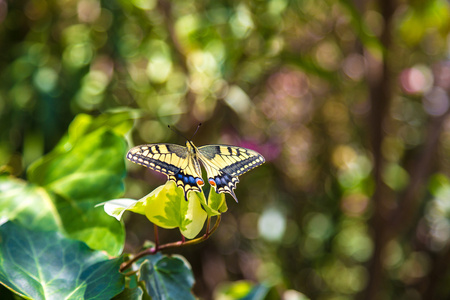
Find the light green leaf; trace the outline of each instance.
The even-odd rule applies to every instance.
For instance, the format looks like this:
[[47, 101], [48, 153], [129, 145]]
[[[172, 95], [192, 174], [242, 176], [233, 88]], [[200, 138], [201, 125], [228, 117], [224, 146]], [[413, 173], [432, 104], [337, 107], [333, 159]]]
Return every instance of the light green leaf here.
[[28, 184], [24, 181], [6, 176], [0, 176], [0, 218], [6, 220], [17, 220], [30, 228], [41, 230], [62, 230], [62, 223], [57, 212], [57, 210], [52, 198], [45, 189], [34, 185]]
[[102, 205], [104, 205], [104, 211], [109, 215], [115, 217], [119, 222], [122, 218], [124, 211], [129, 210], [136, 205], [138, 201], [133, 199], [126, 198], [122, 198], [120, 199], [115, 199], [96, 205], [96, 207]]
[[225, 199], [225, 193], [216, 193], [214, 189], [212, 187], [208, 196], [208, 206], [212, 209], [216, 211], [220, 214], [226, 212], [228, 208]]
[[223, 193], [217, 194], [213, 188], [209, 189], [208, 202], [206, 202], [205, 197], [200, 197], [200, 201], [204, 210], [206, 211], [207, 215], [211, 217], [219, 215], [227, 210], [227, 207], [225, 199], [225, 194]]
[[160, 227], [165, 228], [179, 228], [182, 234], [187, 238], [191, 239], [198, 235], [205, 223], [207, 216], [216, 216], [227, 210], [227, 207], [224, 194], [218, 194], [212, 189], [209, 195], [207, 204], [203, 193], [189, 192], [188, 197], [189, 201], [185, 201], [183, 191], [179, 188], [171, 181], [167, 181], [165, 185], [160, 186], [144, 197], [139, 200], [127, 199], [116, 199], [108, 201], [104, 203], [104, 209], [107, 214], [121, 220], [122, 215], [126, 210], [141, 214], [145, 214], [150, 221]]
[[28, 177], [30, 181], [43, 187], [50, 193], [55, 193], [54, 201], [66, 232], [69, 236], [86, 242], [91, 248], [105, 251], [114, 256], [120, 254], [124, 241], [124, 230], [123, 225], [106, 216], [100, 209], [94, 209], [95, 205], [112, 198], [116, 198], [122, 194], [124, 190], [123, 180], [126, 174], [124, 157], [128, 147], [123, 137], [116, 134], [125, 132], [125, 128], [131, 129], [131, 122], [126, 114], [119, 114], [119, 116], [111, 115], [94, 118], [86, 115], [79, 115], [72, 123], [69, 129], [69, 133], [53, 151], [29, 167], [28, 172]]
[[264, 284], [255, 284], [249, 281], [242, 280], [237, 282], [226, 283], [219, 285], [216, 289], [215, 294], [217, 298], [231, 299], [248, 300], [256, 300], [265, 299], [271, 287]]
[[85, 114], [79, 114], [72, 122], [69, 127], [67, 137], [60, 142], [57, 148], [68, 149], [84, 136], [99, 129], [108, 130], [119, 136], [123, 136], [129, 132], [133, 123], [132, 111], [123, 111], [125, 112], [113, 113], [105, 113], [95, 118], [92, 116]]
[[162, 228], [174, 228], [179, 227], [180, 231], [185, 237], [190, 239], [195, 237], [201, 230], [206, 220], [207, 215], [200, 203], [200, 198], [202, 194], [194, 192], [190, 192], [188, 195], [188, 201], [185, 200], [183, 190], [177, 187], [175, 183], [169, 180], [163, 187], [158, 189], [151, 193], [145, 199], [145, 212], [148, 219], [153, 223]]
[[194, 278], [190, 267], [184, 259], [176, 256], [167, 257], [160, 254], [151, 256], [141, 264], [139, 272], [139, 281], [143, 281], [148, 294], [155, 300], [166, 299], [196, 299], [191, 292], [191, 290], [194, 283]]
[[109, 215], [115, 217], [119, 222], [122, 218], [123, 214], [126, 210], [144, 215], [146, 214], [145, 210], [146, 204], [146, 199], [153, 196], [158, 194], [164, 187], [164, 185], [158, 187], [150, 193], [139, 200], [136, 200], [128, 198], [123, 198], [110, 200], [103, 203], [97, 204], [96, 207], [104, 205], [104, 211]]
[[109, 299], [121, 292], [124, 287], [124, 276], [118, 272], [123, 258], [108, 260], [107, 256], [101, 252], [89, 249], [84, 242], [68, 239], [58, 232], [54, 231], [32, 231], [10, 221], [0, 226], [0, 282], [19, 295], [28, 299], [59, 299]]

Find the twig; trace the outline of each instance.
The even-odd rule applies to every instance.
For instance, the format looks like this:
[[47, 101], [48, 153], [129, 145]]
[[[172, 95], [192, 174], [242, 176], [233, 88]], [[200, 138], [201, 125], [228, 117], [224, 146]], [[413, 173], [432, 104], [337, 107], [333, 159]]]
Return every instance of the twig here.
[[[123, 263], [118, 271], [122, 272], [130, 268], [132, 264], [141, 258], [148, 255], [153, 255], [160, 251], [164, 249], [179, 247], [197, 244], [209, 238], [215, 231], [218, 227], [220, 223], [221, 217], [219, 214], [213, 227], [202, 236], [196, 239], [191, 240], [187, 241], [179, 241], [165, 244], [161, 245], [155, 244], [155, 247], [149, 248], [139, 253], [134, 257], [128, 261]], [[209, 223], [210, 217], [208, 217], [208, 225]], [[156, 234], [155, 239], [158, 238]], [[154, 228], [157, 228], [156, 224]], [[154, 231], [157, 232], [157, 229]]]
[[154, 226], [154, 230], [155, 246], [155, 250], [156, 252], [159, 248], [159, 240], [158, 227], [155, 223]]

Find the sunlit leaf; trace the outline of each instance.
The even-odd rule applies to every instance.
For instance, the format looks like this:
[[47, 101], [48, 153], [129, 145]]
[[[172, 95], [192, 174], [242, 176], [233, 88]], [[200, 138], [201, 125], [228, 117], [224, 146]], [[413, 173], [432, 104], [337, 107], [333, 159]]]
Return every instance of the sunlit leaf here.
[[225, 199], [225, 194], [223, 193], [216, 193], [214, 189], [210, 188], [208, 196], [208, 201], [206, 202], [205, 198], [202, 194], [199, 198], [203, 208], [210, 217], [219, 215], [224, 212], [226, 212], [228, 208], [227, 207]]
[[0, 282], [24, 298], [35, 299], [108, 299], [123, 291], [124, 286], [124, 276], [118, 272], [123, 258], [110, 259], [102, 252], [89, 249], [85, 243], [63, 237], [59, 232], [51, 231], [33, 231], [11, 222], [7, 222], [0, 227], [0, 236], [1, 240], [0, 247]]
[[131, 124], [127, 115], [116, 116], [93, 118], [85, 115], [81, 115], [72, 122], [68, 136], [62, 140], [59, 146], [53, 151], [29, 167], [28, 172], [28, 177], [30, 181], [41, 186], [54, 195], [54, 202], [63, 224], [65, 230], [71, 237], [84, 241], [93, 249], [104, 250], [113, 255], [118, 255], [122, 250], [124, 239], [124, 232], [123, 225], [110, 219], [99, 209], [93, 208], [97, 204], [119, 196], [124, 192], [123, 179], [125, 175], [125, 165], [124, 158], [127, 147], [124, 138], [116, 134], [125, 132], [125, 128], [130, 128]]
[[184, 260], [176, 256], [167, 257], [160, 254], [157, 254], [152, 256], [141, 264], [139, 272], [139, 281], [143, 281], [148, 294], [155, 300], [162, 299], [195, 299], [191, 292], [192, 287], [194, 283], [194, 277], [190, 268]]
[[122, 218], [123, 214], [126, 210], [130, 210], [138, 201], [133, 199], [123, 198], [121, 199], [114, 199], [98, 205], [96, 206], [103, 205], [104, 205], [104, 211], [109, 215], [115, 217], [119, 222]]
[[56, 209], [55, 203], [45, 189], [34, 185], [28, 184], [24, 181], [6, 176], [0, 176], [0, 218], [5, 220], [17, 220], [21, 223], [31, 228], [39, 230], [58, 230], [62, 229], [62, 223]]
[[255, 284], [249, 281], [242, 280], [230, 283], [226, 283], [219, 285], [215, 292], [215, 297], [218, 298], [230, 299], [249, 300], [254, 300], [265, 299], [271, 287], [264, 284]]
[[[166, 184], [158, 187], [150, 193], [139, 200], [127, 199], [116, 199], [108, 201], [104, 203], [104, 209], [107, 214], [114, 217], [118, 220], [121, 220], [123, 214], [126, 210], [145, 215], [153, 223], [162, 228], [178, 228], [185, 237], [191, 239], [198, 235], [202, 228], [206, 220], [207, 214], [204, 209], [206, 205], [201, 206], [205, 202], [203, 193], [192, 192], [188, 194], [188, 201], [185, 200], [183, 191], [179, 188], [171, 181], [167, 181]], [[216, 205], [223, 205], [218, 199]]]
[[214, 189], [212, 188], [211, 187], [208, 197], [208, 206], [212, 209], [218, 211], [219, 213], [223, 213], [227, 211], [228, 208], [225, 199], [226, 201], [225, 193], [216, 193]]
[[202, 208], [199, 198], [200, 193], [190, 192], [188, 195], [188, 201], [185, 200], [182, 189], [178, 188], [174, 182], [169, 181], [156, 193], [151, 193], [145, 200], [145, 212], [148, 219], [153, 223], [162, 228], [174, 228], [178, 227], [183, 235], [188, 238], [194, 238], [202, 229], [207, 216], [206, 212]]

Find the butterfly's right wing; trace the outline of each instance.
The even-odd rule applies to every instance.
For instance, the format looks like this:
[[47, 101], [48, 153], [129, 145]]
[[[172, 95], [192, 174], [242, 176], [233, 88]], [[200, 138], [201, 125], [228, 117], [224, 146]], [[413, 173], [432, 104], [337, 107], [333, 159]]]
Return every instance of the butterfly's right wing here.
[[147, 144], [134, 147], [127, 152], [127, 159], [133, 162], [149, 168], [156, 171], [164, 174], [168, 176], [168, 179], [174, 181], [177, 185], [183, 189], [186, 200], [188, 191], [202, 192], [199, 186], [203, 185], [203, 181], [201, 178], [201, 171], [198, 161], [188, 152], [187, 148], [179, 145], [171, 144]]
[[209, 182], [215, 189], [217, 193], [228, 193], [238, 202], [237, 198], [234, 192], [236, 185], [239, 181], [238, 175], [239, 176], [264, 163], [265, 161], [264, 157], [256, 151], [240, 147], [224, 145], [207, 145], [198, 148], [200, 161], [202, 162], [207, 172]]

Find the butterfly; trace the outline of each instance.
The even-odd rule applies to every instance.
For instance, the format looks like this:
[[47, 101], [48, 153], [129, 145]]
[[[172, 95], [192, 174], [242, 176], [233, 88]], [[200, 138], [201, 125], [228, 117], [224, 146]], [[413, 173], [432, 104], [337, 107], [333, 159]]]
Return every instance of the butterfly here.
[[228, 193], [238, 202], [234, 191], [241, 175], [265, 162], [264, 157], [256, 151], [240, 147], [224, 145], [206, 145], [197, 148], [190, 140], [187, 140], [186, 147], [174, 144], [167, 144], [163, 143], [139, 145], [129, 150], [126, 157], [130, 161], [164, 174], [168, 176], [168, 180], [174, 181], [178, 187], [183, 189], [185, 198], [187, 201], [187, 195], [189, 191], [201, 192], [201, 188], [204, 184], [201, 174], [200, 162], [206, 170], [209, 184], [213, 187], [217, 193]]

